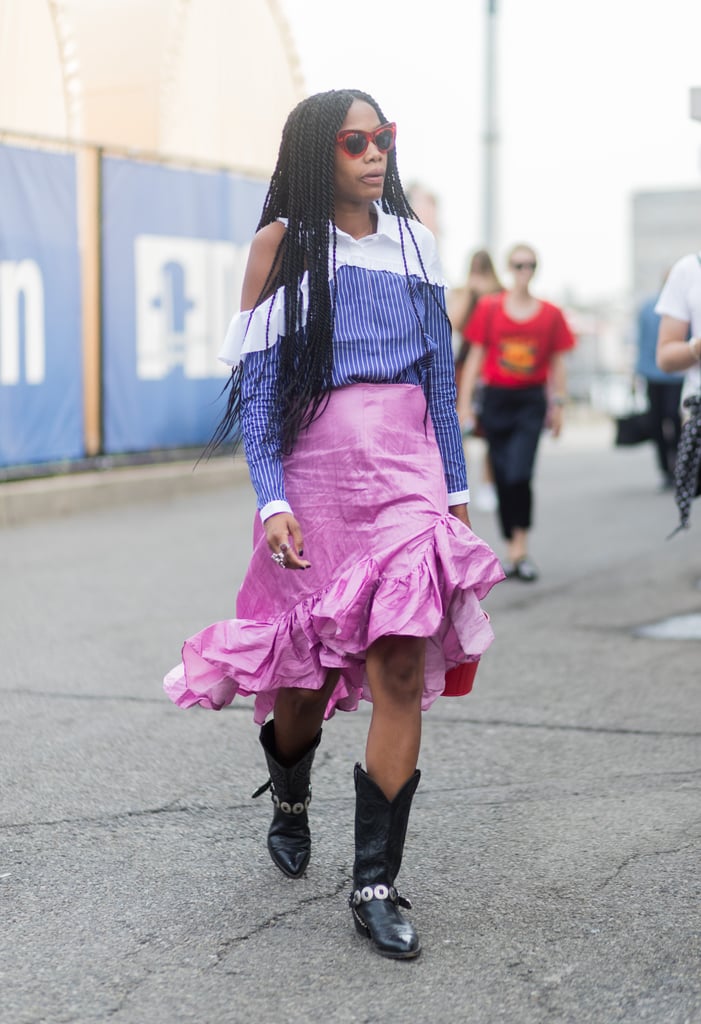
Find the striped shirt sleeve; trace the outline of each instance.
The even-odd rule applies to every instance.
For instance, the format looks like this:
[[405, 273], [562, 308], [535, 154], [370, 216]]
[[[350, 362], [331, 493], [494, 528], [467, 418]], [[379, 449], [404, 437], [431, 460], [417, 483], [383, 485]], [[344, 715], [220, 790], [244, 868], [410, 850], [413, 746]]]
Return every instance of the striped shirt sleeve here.
[[275, 400], [275, 383], [279, 358], [279, 345], [275, 345], [266, 351], [249, 352], [244, 361], [241, 394], [241, 424], [245, 456], [248, 464], [251, 481], [257, 496], [257, 504], [263, 520], [276, 512], [290, 511], [285, 492], [280, 439], [269, 435], [270, 410]]
[[461, 504], [469, 500], [467, 477], [461, 432], [456, 411], [456, 386], [450, 327], [445, 311], [445, 289], [436, 285], [425, 284], [425, 332], [435, 342], [434, 356], [428, 401], [437, 441], [444, 467], [450, 505]]

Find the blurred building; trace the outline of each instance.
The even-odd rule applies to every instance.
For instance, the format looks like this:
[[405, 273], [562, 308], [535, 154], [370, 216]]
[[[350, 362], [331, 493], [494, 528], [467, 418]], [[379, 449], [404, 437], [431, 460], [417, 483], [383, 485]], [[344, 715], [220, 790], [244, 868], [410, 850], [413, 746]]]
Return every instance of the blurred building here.
[[693, 87], [690, 91], [690, 115], [693, 120], [701, 121], [701, 87]]
[[231, 166], [244, 171], [270, 173], [276, 157], [281, 128], [289, 111], [305, 95], [299, 62], [277, 0], [71, 0], [0, 0], [0, 133], [10, 131], [93, 142], [112, 147]]
[[678, 258], [701, 247], [701, 189], [650, 191], [634, 193], [632, 203], [632, 242], [633, 264], [632, 272], [633, 296], [636, 303], [656, 292], [659, 288], [664, 274]]
[[230, 317], [238, 307], [243, 270], [277, 154], [282, 125], [304, 92], [298, 59], [277, 0], [0, 0], [0, 303], [0, 464], [21, 475], [23, 466], [75, 464], [80, 459], [197, 446], [212, 435], [215, 405], [226, 370], [216, 357]]
[[[636, 305], [658, 290], [664, 275], [676, 260], [689, 252], [698, 251], [701, 247], [701, 189], [695, 189], [637, 192], [632, 197], [633, 300]], [[701, 87], [693, 87], [689, 93], [689, 113], [692, 120], [701, 121]]]

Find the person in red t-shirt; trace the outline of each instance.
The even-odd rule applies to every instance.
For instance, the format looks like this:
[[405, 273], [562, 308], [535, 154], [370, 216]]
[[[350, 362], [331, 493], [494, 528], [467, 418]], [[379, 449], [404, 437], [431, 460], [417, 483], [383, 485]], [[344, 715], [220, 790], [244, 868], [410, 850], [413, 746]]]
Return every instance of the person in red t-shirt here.
[[464, 427], [474, 422], [472, 407], [474, 389], [478, 378], [484, 382], [479, 420], [487, 441], [497, 489], [500, 526], [508, 548], [507, 575], [530, 583], [538, 578], [537, 570], [528, 556], [528, 532], [532, 523], [532, 478], [539, 439], [547, 418], [554, 437], [560, 434], [566, 389], [565, 352], [574, 346], [575, 339], [560, 309], [530, 294], [530, 286], [537, 264], [535, 252], [529, 245], [519, 244], [509, 252], [508, 265], [513, 277], [513, 286], [502, 294], [486, 296], [479, 301], [463, 332], [470, 345], [461, 380], [458, 403], [458, 415]]

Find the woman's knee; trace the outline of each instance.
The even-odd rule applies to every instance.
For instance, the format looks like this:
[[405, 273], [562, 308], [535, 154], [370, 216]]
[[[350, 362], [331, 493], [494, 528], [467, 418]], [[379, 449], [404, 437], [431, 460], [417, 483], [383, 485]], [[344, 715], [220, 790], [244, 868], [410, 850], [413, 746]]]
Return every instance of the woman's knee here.
[[325, 708], [338, 677], [338, 672], [333, 672], [328, 675], [324, 684], [320, 689], [314, 689], [294, 687], [286, 687], [278, 691], [276, 702], [276, 712], [282, 704], [288, 713], [303, 717], [308, 713], [314, 713], [321, 705]]
[[423, 693], [424, 679], [425, 639], [421, 638], [407, 637], [384, 637], [374, 643], [367, 655], [375, 670], [372, 674], [375, 687], [380, 689], [383, 695], [391, 698], [394, 702], [411, 703], [419, 699]]

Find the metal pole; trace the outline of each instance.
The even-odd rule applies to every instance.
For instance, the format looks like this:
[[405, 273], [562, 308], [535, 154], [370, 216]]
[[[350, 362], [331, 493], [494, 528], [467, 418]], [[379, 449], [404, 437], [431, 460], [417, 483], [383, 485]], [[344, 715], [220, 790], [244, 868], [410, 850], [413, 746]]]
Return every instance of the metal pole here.
[[496, 34], [497, 0], [487, 0], [485, 54], [485, 92], [483, 150], [484, 155], [483, 172], [483, 244], [491, 253], [494, 249], [497, 241], [497, 158], [498, 132], [496, 121]]

